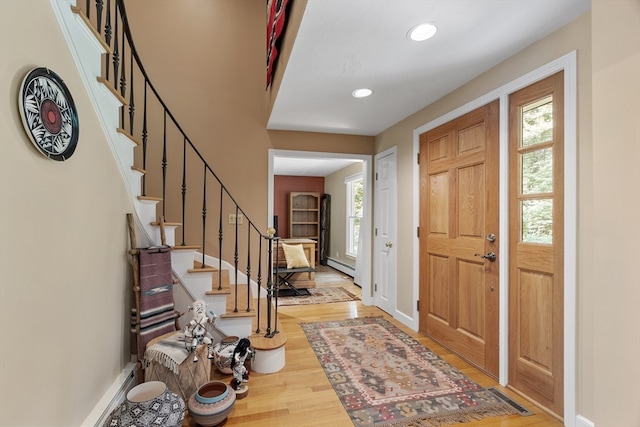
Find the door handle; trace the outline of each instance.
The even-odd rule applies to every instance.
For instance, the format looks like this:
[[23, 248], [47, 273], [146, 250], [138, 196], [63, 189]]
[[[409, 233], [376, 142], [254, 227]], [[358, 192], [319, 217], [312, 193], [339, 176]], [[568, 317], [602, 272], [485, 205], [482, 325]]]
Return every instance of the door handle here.
[[391, 248], [392, 247], [392, 243], [390, 242], [386, 242], [385, 245], [387, 248]]
[[496, 255], [494, 252], [490, 252], [485, 255], [477, 253], [474, 255], [488, 260], [491, 262], [495, 262], [496, 260]]

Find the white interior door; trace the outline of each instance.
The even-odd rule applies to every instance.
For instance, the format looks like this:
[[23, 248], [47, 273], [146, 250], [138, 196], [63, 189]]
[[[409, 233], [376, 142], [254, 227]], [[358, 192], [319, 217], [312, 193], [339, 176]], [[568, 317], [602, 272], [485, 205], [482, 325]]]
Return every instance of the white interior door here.
[[397, 284], [397, 188], [396, 155], [395, 147], [377, 155], [375, 162], [375, 204], [374, 227], [374, 297], [375, 305], [391, 315], [395, 312]]

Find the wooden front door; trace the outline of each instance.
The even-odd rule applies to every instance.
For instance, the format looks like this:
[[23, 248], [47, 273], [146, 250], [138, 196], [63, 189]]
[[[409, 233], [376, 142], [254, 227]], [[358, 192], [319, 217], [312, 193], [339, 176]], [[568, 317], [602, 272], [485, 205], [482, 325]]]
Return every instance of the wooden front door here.
[[563, 414], [563, 287], [563, 268], [564, 236], [563, 218], [564, 204], [563, 171], [564, 149], [564, 126], [563, 73], [561, 72], [510, 95], [509, 103], [509, 213], [509, 260], [509, 385], [530, 397], [560, 416]]
[[420, 294], [419, 298], [420, 330], [493, 376], [498, 376], [499, 362], [498, 334], [499, 330], [499, 255], [498, 251], [499, 201], [499, 102], [495, 101], [441, 126], [420, 135]]

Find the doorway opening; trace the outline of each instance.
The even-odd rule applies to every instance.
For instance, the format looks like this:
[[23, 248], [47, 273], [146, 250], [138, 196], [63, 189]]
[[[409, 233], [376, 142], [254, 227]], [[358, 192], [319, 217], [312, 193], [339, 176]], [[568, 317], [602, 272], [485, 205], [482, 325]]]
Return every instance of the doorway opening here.
[[[371, 175], [372, 171], [371, 156], [367, 155], [286, 150], [277, 150], [273, 149], [269, 151], [268, 188], [268, 199], [267, 222], [270, 227], [274, 225], [275, 187], [275, 176], [284, 174], [288, 175], [293, 174], [298, 175], [317, 176], [327, 170], [328, 165], [333, 167], [335, 172], [350, 166], [350, 164], [361, 163], [364, 193], [364, 199], [360, 226], [358, 255], [354, 270], [354, 282], [362, 288], [362, 302], [367, 305], [372, 304], [371, 265], [372, 267], [371, 252], [372, 182]], [[340, 265], [335, 266], [340, 271]], [[279, 228], [284, 227], [281, 222]]]

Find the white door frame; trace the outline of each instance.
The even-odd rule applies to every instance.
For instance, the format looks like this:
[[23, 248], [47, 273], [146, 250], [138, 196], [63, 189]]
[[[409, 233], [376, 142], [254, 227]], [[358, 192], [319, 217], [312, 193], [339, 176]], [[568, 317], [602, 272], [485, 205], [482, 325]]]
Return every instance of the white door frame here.
[[[560, 71], [564, 71], [564, 100], [565, 104], [564, 165], [564, 228], [565, 232], [564, 245], [564, 422], [566, 427], [574, 427], [578, 421], [576, 415], [576, 332], [577, 294], [576, 290], [577, 262], [577, 52], [573, 51], [492, 91], [418, 128], [413, 131], [413, 159], [417, 158], [419, 150], [419, 138], [421, 134], [463, 115], [496, 99], [500, 99], [500, 229], [499, 236], [508, 236], [508, 98], [509, 94]], [[508, 238], [501, 238], [499, 246], [501, 259], [500, 268], [500, 364], [499, 381], [502, 386], [508, 383], [508, 269], [509, 263]], [[413, 179], [413, 220], [416, 230], [419, 225], [419, 166], [414, 162]], [[419, 293], [419, 239], [415, 238], [413, 244], [413, 273], [414, 281], [413, 292], [417, 300]], [[414, 307], [413, 328], [419, 330], [419, 314]]]
[[[395, 216], [395, 220], [390, 226], [392, 229], [392, 235], [395, 240], [393, 243], [395, 247], [391, 248], [392, 256], [396, 260], [390, 263], [395, 269], [390, 274], [396, 277], [393, 291], [394, 297], [389, 301], [393, 303], [390, 311], [388, 306], [382, 309], [390, 314], [395, 318], [399, 317], [396, 312], [397, 300], [397, 244], [397, 221], [398, 215], [396, 210]], [[374, 173], [378, 174], [377, 165], [379, 160], [390, 155], [395, 155], [395, 160], [396, 166], [394, 169], [396, 173], [393, 179], [395, 186], [392, 196], [393, 199], [392, 206], [397, 207], [397, 147], [394, 146], [374, 156]], [[379, 197], [378, 190], [378, 185], [376, 184], [374, 190], [374, 196], [375, 200], [374, 207], [374, 230], [376, 229], [376, 225], [380, 216], [380, 207], [378, 204]], [[374, 232], [373, 235], [373, 257], [374, 265], [380, 265], [382, 260], [378, 259], [380, 250], [377, 243], [378, 239]], [[373, 268], [373, 284], [380, 283], [382, 278], [379, 275], [378, 268]], [[377, 294], [374, 289], [374, 304], [381, 308], [378, 304]], [[375, 178], [373, 182], [378, 182]]]
[[[371, 164], [372, 156], [355, 154], [303, 151], [268, 149], [268, 200], [267, 221], [268, 227], [273, 227], [274, 185], [274, 158], [279, 157], [288, 157], [302, 159], [306, 158], [311, 159], [321, 158], [336, 159], [355, 159], [363, 162], [363, 183], [365, 195], [364, 200], [363, 215], [372, 218], [372, 172], [373, 168]], [[368, 226], [369, 231], [365, 237], [362, 254], [358, 253], [358, 271], [362, 271], [358, 284], [361, 286], [362, 290], [361, 300], [364, 305], [373, 305], [373, 300], [371, 267], [372, 265], [371, 243], [372, 236], [371, 227]], [[372, 223], [369, 219], [369, 226]]]

